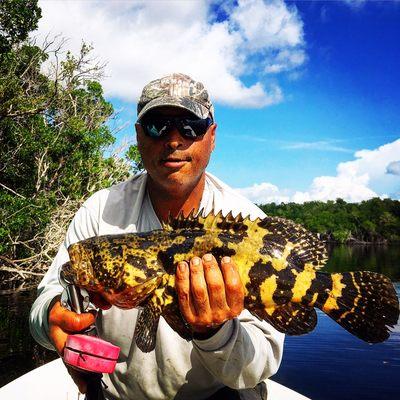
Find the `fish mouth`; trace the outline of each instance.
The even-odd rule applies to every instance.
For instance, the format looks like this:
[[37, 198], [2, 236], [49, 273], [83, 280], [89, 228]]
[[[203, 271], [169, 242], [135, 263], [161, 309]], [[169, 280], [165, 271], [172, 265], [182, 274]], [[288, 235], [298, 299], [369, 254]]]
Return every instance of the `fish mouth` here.
[[[61, 269], [64, 271], [65, 276], [74, 276], [73, 280], [76, 285], [84, 287], [88, 286], [93, 277], [93, 269], [90, 258], [85, 249], [80, 243], [74, 243], [69, 246], [68, 251], [70, 259], [69, 265], [63, 265]], [[72, 281], [72, 278], [69, 279]]]
[[129, 286], [120, 291], [116, 292], [110, 291], [105, 291], [102, 295], [105, 299], [109, 303], [123, 309], [128, 309], [135, 308], [141, 305], [147, 298], [150, 295], [157, 289], [162, 279], [162, 274], [157, 276], [149, 279], [144, 282], [133, 287]]

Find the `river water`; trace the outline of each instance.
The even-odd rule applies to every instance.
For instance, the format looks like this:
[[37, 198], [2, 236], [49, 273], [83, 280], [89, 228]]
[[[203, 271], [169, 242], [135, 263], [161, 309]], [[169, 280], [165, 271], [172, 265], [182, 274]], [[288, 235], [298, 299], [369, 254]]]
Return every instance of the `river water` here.
[[[316, 329], [308, 335], [293, 337], [286, 336], [284, 356], [280, 369], [273, 379], [315, 400], [388, 400], [399, 398], [400, 388], [400, 324], [398, 323], [389, 339], [384, 343], [372, 345], [364, 342], [351, 335], [322, 312], [318, 312], [318, 323]], [[367, 270], [382, 273], [394, 280], [398, 296], [400, 298], [400, 246], [398, 244], [389, 246], [343, 246], [332, 248], [326, 271], [337, 272], [360, 270]]]
[[[298, 337], [286, 337], [283, 361], [275, 380], [315, 400], [359, 400], [387, 400], [398, 398], [400, 391], [400, 324], [396, 326], [390, 338], [385, 343], [373, 345], [365, 343], [349, 334], [323, 313], [318, 312], [319, 321], [315, 330], [310, 334]], [[0, 387], [32, 369], [54, 358], [54, 353], [45, 350], [34, 343], [29, 334], [27, 319], [30, 307], [35, 297], [35, 291], [29, 291], [0, 296]], [[331, 249], [329, 262], [326, 269], [332, 271], [369, 270], [385, 274], [396, 282], [396, 288], [399, 296], [400, 290], [400, 245], [388, 246], [342, 246]]]

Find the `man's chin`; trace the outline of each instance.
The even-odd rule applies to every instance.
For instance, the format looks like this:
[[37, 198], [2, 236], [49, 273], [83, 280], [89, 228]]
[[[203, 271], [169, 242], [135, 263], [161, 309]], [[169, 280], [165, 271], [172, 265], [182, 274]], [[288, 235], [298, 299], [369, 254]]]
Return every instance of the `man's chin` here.
[[201, 178], [202, 174], [193, 174], [190, 168], [185, 167], [175, 170], [170, 169], [166, 170], [167, 169], [158, 170], [156, 174], [155, 171], [149, 171], [149, 178], [152, 182], [151, 185], [153, 189], [157, 190], [159, 188], [175, 197], [179, 197], [181, 195], [185, 195], [192, 190], [199, 182]]
[[189, 180], [180, 174], [178, 170], [174, 172], [170, 172], [165, 178], [162, 183], [163, 187], [170, 192], [173, 191], [179, 191], [179, 192], [184, 188], [190, 183], [190, 180]]
[[162, 187], [167, 191], [172, 194], [184, 194], [191, 190], [196, 186], [200, 179], [196, 177], [189, 176], [181, 171], [171, 171], [170, 173], [166, 174], [165, 178], [161, 182]]

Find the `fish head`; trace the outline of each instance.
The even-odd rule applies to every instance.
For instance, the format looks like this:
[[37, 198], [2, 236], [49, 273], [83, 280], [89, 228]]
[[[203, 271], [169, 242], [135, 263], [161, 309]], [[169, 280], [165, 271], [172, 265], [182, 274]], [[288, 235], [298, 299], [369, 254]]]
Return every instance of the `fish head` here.
[[82, 287], [89, 288], [94, 285], [94, 276], [92, 262], [93, 257], [90, 251], [84, 246], [79, 242], [73, 244], [69, 246], [68, 251], [70, 259], [70, 264], [69, 268], [65, 270], [71, 278], [71, 282], [70, 282]]
[[141, 250], [133, 246], [129, 249], [123, 248], [127, 244], [113, 242], [113, 246], [105, 245], [101, 252], [89, 242], [79, 242], [71, 245], [68, 249], [71, 262], [72, 273], [68, 274], [73, 277], [73, 284], [86, 289], [90, 293], [95, 293], [100, 296], [108, 303], [124, 309], [136, 308], [152, 293], [157, 289], [165, 272], [157, 263], [150, 263]]
[[144, 281], [139, 282], [135, 285], [127, 285], [121, 290], [117, 290], [107, 289], [102, 291], [102, 295], [107, 302], [120, 308], [125, 309], [129, 309], [138, 307], [159, 287], [162, 280], [162, 275], [158, 274], [156, 276], [150, 277]]

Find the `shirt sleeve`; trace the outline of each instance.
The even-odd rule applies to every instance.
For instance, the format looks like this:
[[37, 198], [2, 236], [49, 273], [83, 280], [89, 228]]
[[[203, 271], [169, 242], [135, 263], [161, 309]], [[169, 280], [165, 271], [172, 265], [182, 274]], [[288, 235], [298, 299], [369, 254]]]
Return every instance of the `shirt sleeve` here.
[[54, 347], [51, 342], [48, 335], [49, 330], [48, 323], [48, 308], [51, 302], [56, 296], [60, 295], [63, 289], [59, 282], [59, 268], [65, 263], [69, 261], [68, 249], [69, 245], [84, 239], [98, 235], [98, 222], [93, 211], [83, 205], [75, 215], [69, 227], [64, 241], [61, 245], [56, 256], [53, 261], [49, 269], [40, 283], [38, 287], [38, 296], [31, 309], [29, 320], [31, 334], [39, 344], [54, 351]]
[[245, 309], [239, 317], [227, 322], [215, 335], [205, 340], [194, 340], [194, 350], [196, 355], [207, 370], [219, 381], [226, 386], [237, 389], [251, 388], [276, 373], [282, 359], [284, 335], [264, 321], [260, 321]]

